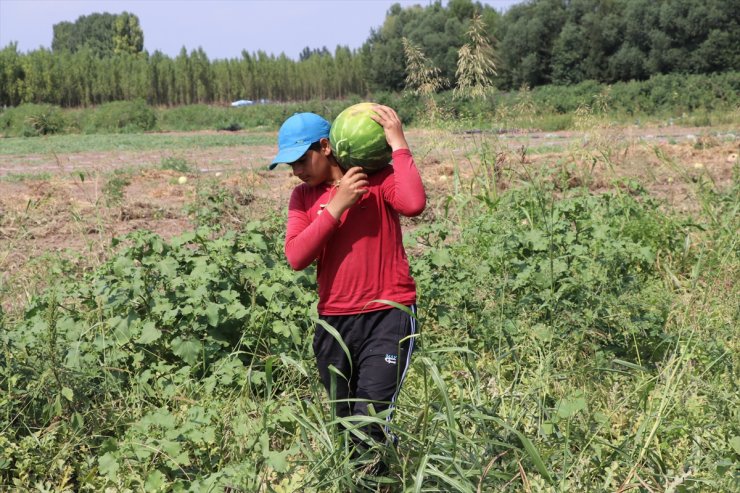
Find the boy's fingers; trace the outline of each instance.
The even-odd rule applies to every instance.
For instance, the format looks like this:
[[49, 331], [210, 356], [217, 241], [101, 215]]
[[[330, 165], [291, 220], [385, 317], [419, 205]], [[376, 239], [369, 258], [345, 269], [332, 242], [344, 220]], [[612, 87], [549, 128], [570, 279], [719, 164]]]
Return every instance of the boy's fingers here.
[[364, 172], [363, 168], [359, 167], [354, 167], [349, 169], [342, 179], [346, 181], [361, 179], [367, 179], [367, 175]]
[[396, 125], [400, 125], [400, 120], [397, 114], [392, 108], [385, 106], [379, 105], [374, 106], [374, 113], [370, 113], [370, 117], [375, 121], [385, 128], [388, 128]]
[[345, 174], [343, 178], [348, 179], [357, 174], [357, 173], [361, 173], [363, 170], [361, 167], [357, 166], [353, 167], [351, 167]]
[[398, 119], [396, 111], [392, 108], [387, 106], [381, 105], [375, 105], [373, 109], [374, 109], [377, 114], [382, 115], [388, 118]]

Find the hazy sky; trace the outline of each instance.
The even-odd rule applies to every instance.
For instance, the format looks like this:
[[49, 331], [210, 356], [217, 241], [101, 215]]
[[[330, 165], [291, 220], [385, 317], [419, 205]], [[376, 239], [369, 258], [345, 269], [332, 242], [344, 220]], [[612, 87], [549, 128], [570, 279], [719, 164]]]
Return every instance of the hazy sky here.
[[[251, 53], [260, 50], [277, 55], [282, 52], [295, 60], [304, 47], [319, 48], [326, 46], [332, 53], [337, 44], [358, 49], [368, 37], [372, 28], [380, 27], [390, 6], [397, 2], [405, 7], [416, 4], [428, 5], [430, 0], [169, 0], [0, 0], [0, 49], [14, 41], [18, 43], [18, 49], [23, 52], [51, 46], [54, 24], [64, 21], [74, 22], [79, 16], [105, 12], [116, 14], [126, 11], [138, 15], [144, 34], [144, 48], [151, 53], [158, 50], [172, 57], [176, 56], [184, 45], [188, 51], [201, 46], [210, 59], [240, 57], [243, 49]], [[502, 12], [510, 6], [523, 0], [488, 0], [483, 2]]]

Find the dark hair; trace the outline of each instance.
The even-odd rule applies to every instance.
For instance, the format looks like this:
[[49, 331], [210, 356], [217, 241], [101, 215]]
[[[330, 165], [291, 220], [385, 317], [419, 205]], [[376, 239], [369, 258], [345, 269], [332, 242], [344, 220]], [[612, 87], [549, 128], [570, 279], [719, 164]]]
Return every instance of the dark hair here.
[[318, 152], [322, 149], [320, 141], [316, 141], [311, 144], [306, 151], [300, 158], [295, 161], [297, 161], [304, 158], [308, 152], [308, 151], [312, 150], [316, 152]]

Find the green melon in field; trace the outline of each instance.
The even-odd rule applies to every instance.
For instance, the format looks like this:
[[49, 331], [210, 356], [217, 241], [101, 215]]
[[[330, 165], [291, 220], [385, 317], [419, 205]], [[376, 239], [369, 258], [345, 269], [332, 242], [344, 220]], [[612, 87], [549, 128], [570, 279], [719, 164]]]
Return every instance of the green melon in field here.
[[347, 108], [340, 113], [332, 124], [329, 137], [333, 152], [341, 167], [345, 169], [356, 166], [360, 166], [368, 172], [375, 171], [388, 165], [391, 159], [392, 151], [386, 140], [383, 127], [372, 119], [370, 115], [373, 111], [374, 103], [360, 103]]

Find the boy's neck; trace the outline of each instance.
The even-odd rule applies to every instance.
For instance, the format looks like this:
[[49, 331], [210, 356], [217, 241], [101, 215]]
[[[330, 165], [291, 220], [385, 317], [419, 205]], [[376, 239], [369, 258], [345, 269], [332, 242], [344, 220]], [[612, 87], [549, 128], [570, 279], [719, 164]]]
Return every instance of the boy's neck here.
[[332, 181], [328, 184], [331, 185], [336, 186], [345, 174], [345, 170], [341, 168], [338, 164], [333, 164], [331, 168], [331, 175]]

